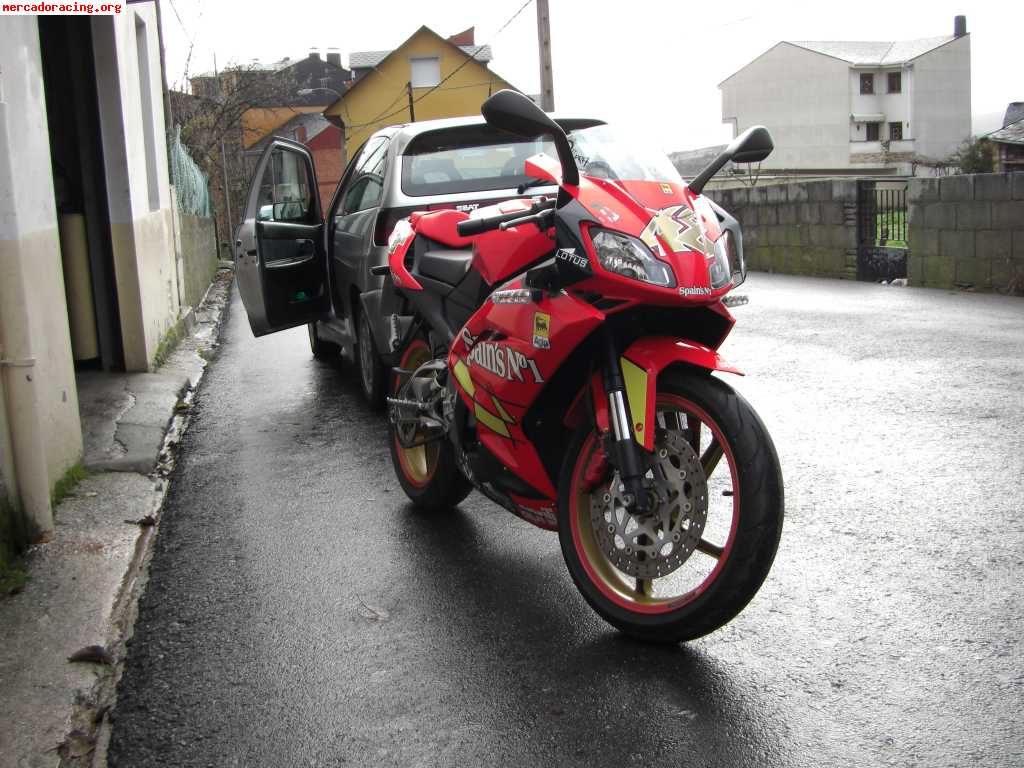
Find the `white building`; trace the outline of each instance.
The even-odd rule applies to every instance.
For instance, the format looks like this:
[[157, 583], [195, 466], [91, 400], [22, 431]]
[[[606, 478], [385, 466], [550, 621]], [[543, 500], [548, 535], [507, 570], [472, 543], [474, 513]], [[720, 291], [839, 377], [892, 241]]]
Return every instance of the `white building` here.
[[52, 530], [51, 495], [55, 485], [82, 457], [82, 440], [75, 375], [76, 365], [111, 371], [146, 371], [162, 339], [179, 318], [179, 296], [166, 151], [157, 11], [154, 3], [124, 4], [118, 14], [98, 16], [5, 16], [0, 19], [0, 558], [16, 545]]
[[806, 173], [860, 173], [883, 174], [911, 173], [914, 160], [940, 160], [948, 157], [971, 132], [970, 38], [963, 15], [955, 18], [954, 35], [896, 42], [780, 42], [718, 85], [722, 92], [723, 122], [731, 123], [737, 133], [752, 125], [763, 124], [771, 131], [777, 147], [762, 169]]

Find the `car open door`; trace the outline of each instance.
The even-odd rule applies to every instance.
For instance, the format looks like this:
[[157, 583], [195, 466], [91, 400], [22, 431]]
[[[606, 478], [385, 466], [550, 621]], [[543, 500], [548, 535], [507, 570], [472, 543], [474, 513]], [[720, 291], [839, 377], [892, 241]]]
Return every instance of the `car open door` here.
[[266, 148], [258, 163], [249, 192], [243, 221], [239, 226], [235, 247], [237, 281], [253, 334], [259, 336], [310, 322], [326, 315], [330, 304], [324, 236], [324, 227], [314, 166], [309, 152], [302, 144], [276, 137]]

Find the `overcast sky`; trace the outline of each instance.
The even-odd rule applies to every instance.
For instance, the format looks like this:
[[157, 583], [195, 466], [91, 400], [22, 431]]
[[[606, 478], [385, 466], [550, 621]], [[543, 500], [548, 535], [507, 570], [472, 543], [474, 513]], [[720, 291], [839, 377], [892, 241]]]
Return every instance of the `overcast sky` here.
[[[730, 128], [721, 124], [721, 100], [717, 84], [780, 40], [898, 40], [952, 34], [954, 15], [965, 14], [972, 38], [972, 97], [977, 131], [992, 130], [1008, 101], [1024, 100], [1024, 67], [1020, 63], [1020, 31], [1024, 26], [1024, 3], [866, 0], [843, 4], [752, 0], [721, 2], [581, 2], [577, 0], [550, 0], [556, 109], [561, 112], [600, 117], [644, 130], [666, 151], [723, 143], [730, 138]], [[492, 44], [494, 56], [490, 68], [526, 93], [539, 93], [536, 11], [532, 1], [500, 34], [498, 30], [523, 4], [524, 0], [461, 1], [375, 0], [371, 2], [294, 0], [270, 5], [235, 0], [161, 0], [168, 73], [172, 87], [180, 83], [187, 68], [192, 74], [213, 69], [215, 53], [217, 65], [306, 56], [310, 48], [338, 48], [346, 65], [350, 51], [395, 48], [424, 23], [445, 37], [475, 25], [477, 44]]]

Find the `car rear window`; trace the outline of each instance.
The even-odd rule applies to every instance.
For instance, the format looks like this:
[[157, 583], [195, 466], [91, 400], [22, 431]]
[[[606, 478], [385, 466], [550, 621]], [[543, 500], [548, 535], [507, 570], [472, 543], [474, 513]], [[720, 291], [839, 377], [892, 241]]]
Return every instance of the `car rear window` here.
[[[524, 171], [524, 160], [541, 152], [555, 153], [550, 140], [520, 138], [483, 124], [435, 130], [418, 135], [411, 140], [402, 157], [401, 185], [404, 193], [411, 196], [423, 196], [486, 191], [513, 188], [529, 180]], [[564, 127], [569, 128], [578, 127], [575, 123]]]

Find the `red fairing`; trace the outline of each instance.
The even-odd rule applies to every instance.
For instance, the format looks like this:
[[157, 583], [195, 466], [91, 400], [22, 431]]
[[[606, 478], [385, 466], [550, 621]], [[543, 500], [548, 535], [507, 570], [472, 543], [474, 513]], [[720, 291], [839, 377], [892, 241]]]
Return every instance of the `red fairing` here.
[[[563, 293], [529, 304], [495, 304], [491, 298], [472, 316], [454, 342], [449, 354], [449, 368], [454, 371], [460, 396], [477, 418], [479, 439], [506, 467], [554, 503], [557, 479], [549, 477], [537, 451], [521, 429], [523, 416], [542, 393], [545, 386], [567, 357], [606, 318], [603, 313], [573, 296]], [[520, 284], [516, 281], [502, 289], [517, 289]], [[468, 371], [469, 380], [460, 377], [460, 370]]]
[[388, 263], [392, 279], [396, 287], [408, 290], [423, 291], [421, 284], [409, 273], [404, 264], [404, 258], [415, 237], [415, 233], [407, 220], [402, 219], [396, 225], [389, 240], [389, 250]]
[[[473, 238], [474, 244], [473, 266], [489, 285], [496, 285], [508, 277], [519, 273], [542, 256], [555, 248], [554, 238], [533, 224], [482, 233]], [[481, 215], [488, 216], [512, 213], [521, 210], [526, 216], [533, 201], [529, 199], [513, 199], [478, 211]]]
[[654, 451], [655, 413], [655, 399], [657, 395], [657, 376], [668, 367], [680, 362], [698, 368], [743, 376], [743, 372], [731, 366], [712, 348], [695, 342], [668, 336], [647, 336], [632, 343], [622, 355], [647, 373], [646, 418], [641, 428], [636, 428], [637, 440], [649, 451]]
[[464, 212], [450, 209], [444, 209], [427, 213], [423, 212], [415, 212], [410, 217], [410, 221], [416, 232], [428, 238], [453, 248], [467, 248], [473, 243], [472, 238], [460, 236], [457, 231], [458, 223], [469, 218], [468, 214]]

